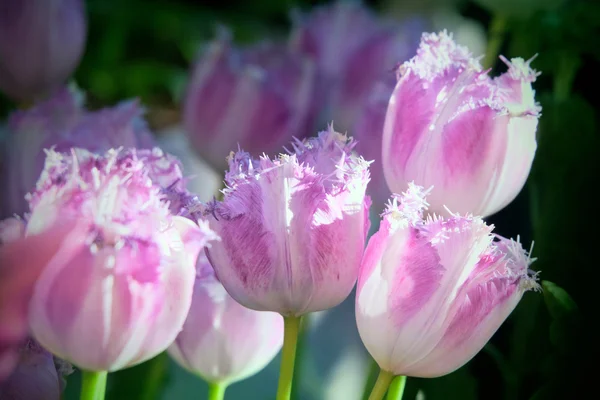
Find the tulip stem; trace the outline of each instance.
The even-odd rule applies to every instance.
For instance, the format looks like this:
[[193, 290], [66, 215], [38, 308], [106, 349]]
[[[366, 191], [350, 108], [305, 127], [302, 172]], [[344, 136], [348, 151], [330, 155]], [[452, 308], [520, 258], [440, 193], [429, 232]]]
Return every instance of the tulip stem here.
[[[298, 336], [296, 350], [296, 359], [293, 377], [291, 381], [296, 382], [302, 381], [301, 377], [302, 371], [302, 367], [305, 362], [306, 356], [305, 352], [308, 333], [308, 331], [310, 328], [311, 318], [311, 314], [306, 314], [308, 315], [303, 316], [300, 323]], [[290, 398], [293, 400], [298, 400], [300, 396], [297, 389], [297, 386], [293, 386], [292, 389]]]
[[390, 384], [395, 375], [387, 371], [381, 370], [369, 397], [369, 400], [382, 400], [387, 391]]
[[402, 400], [407, 378], [406, 376], [401, 375], [395, 377], [392, 381], [389, 387], [388, 391], [387, 400]]
[[208, 396], [208, 400], [223, 400], [224, 398], [225, 391], [227, 387], [227, 384], [222, 382], [211, 382], [207, 385], [209, 386]]
[[284, 340], [282, 352], [282, 356], [277, 394], [276, 400], [289, 400], [291, 396], [291, 392], [296, 355], [296, 351], [298, 339], [301, 317], [284, 317]]
[[80, 400], [104, 400], [105, 394], [106, 385], [107, 377], [107, 371], [82, 371], [82, 382]]

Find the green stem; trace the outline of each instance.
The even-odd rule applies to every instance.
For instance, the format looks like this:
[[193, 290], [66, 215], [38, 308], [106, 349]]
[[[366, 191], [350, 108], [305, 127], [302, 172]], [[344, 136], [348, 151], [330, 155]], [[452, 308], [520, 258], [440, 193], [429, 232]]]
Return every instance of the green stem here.
[[106, 387], [107, 375], [107, 371], [82, 371], [82, 382], [80, 400], [104, 400]]
[[[301, 376], [306, 357], [305, 353], [307, 337], [311, 322], [311, 314], [306, 314], [302, 319], [300, 324], [298, 337], [296, 349], [296, 363], [292, 380], [294, 382], [302, 382]], [[296, 400], [300, 398], [298, 386], [292, 386], [291, 399]]]
[[222, 400], [224, 399], [224, 395], [227, 387], [227, 384], [222, 382], [211, 382], [209, 383], [208, 384], [209, 388], [208, 395], [208, 400]]
[[142, 400], [152, 400], [159, 397], [159, 393], [166, 380], [166, 375], [168, 372], [168, 356], [165, 351], [154, 358], [146, 362], [147, 369], [145, 372], [145, 381], [139, 397]]
[[483, 66], [485, 68], [493, 68], [495, 64], [504, 41], [506, 30], [507, 20], [506, 16], [495, 14], [490, 24], [488, 36], [488, 41]]
[[284, 317], [284, 339], [281, 364], [280, 369], [279, 381], [276, 400], [290, 400], [292, 385], [294, 370], [299, 329], [301, 317]]
[[394, 376], [392, 373], [382, 370], [381, 370], [375, 383], [375, 385], [369, 397], [369, 400], [382, 400]]
[[407, 379], [406, 376], [401, 375], [395, 377], [389, 387], [388, 391], [387, 400], [402, 400], [403, 395]]

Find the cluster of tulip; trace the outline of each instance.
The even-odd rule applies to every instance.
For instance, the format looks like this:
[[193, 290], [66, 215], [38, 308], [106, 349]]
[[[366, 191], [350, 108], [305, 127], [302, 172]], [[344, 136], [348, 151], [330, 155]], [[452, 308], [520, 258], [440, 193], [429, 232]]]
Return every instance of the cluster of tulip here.
[[[466, 48], [456, 44], [448, 33], [423, 34], [415, 56], [398, 67], [395, 83], [377, 69], [389, 60], [408, 57], [390, 52], [402, 35], [356, 5], [336, 4], [299, 19], [290, 49], [270, 44], [235, 52], [225, 32], [201, 55], [190, 82], [184, 116], [191, 142], [217, 169], [227, 159], [221, 200], [204, 203], [187, 190], [181, 162], [156, 146], [136, 101], [97, 111], [86, 110], [82, 94], [74, 87], [59, 89], [51, 98], [10, 116], [3, 170], [3, 215], [15, 215], [0, 223], [0, 396], [28, 399], [59, 399], [71, 363], [83, 371], [82, 398], [103, 399], [107, 373], [136, 365], [166, 350], [176, 362], [209, 382], [212, 399], [222, 398], [227, 385], [257, 373], [283, 348], [277, 400], [290, 399], [299, 325], [304, 315], [338, 306], [356, 286], [356, 321], [362, 342], [382, 370], [370, 396], [381, 400], [394, 377], [436, 377], [455, 371], [478, 353], [519, 302], [525, 291], [538, 288], [530, 257], [519, 242], [497, 236], [482, 219], [510, 204], [526, 182], [536, 149], [535, 133], [540, 112], [531, 85], [537, 75], [523, 59], [504, 60], [509, 70], [493, 80]], [[314, 137], [293, 140], [286, 151], [273, 157], [267, 153], [310, 130], [321, 109], [330, 109], [365, 145], [335, 131], [332, 125]], [[337, 17], [335, 28], [354, 32], [342, 62], [321, 38], [330, 36], [332, 12]], [[371, 194], [382, 213], [378, 231], [369, 239]], [[388, 187], [393, 194], [385, 206], [382, 198]], [[229, 153], [237, 142], [245, 149]], [[369, 68], [361, 68], [366, 55]]]

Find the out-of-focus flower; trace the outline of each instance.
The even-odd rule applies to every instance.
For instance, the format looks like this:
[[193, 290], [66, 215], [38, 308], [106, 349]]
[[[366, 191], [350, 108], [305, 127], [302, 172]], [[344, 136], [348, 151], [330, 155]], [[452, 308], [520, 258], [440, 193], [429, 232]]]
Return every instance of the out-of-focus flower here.
[[446, 30], [453, 33], [453, 39], [458, 44], [467, 47], [472, 53], [477, 55], [486, 53], [488, 39], [486, 30], [482, 23], [476, 20], [464, 17], [458, 12], [458, 8], [443, 9], [435, 9], [430, 16], [431, 22], [431, 31], [441, 31]]
[[184, 106], [184, 120], [186, 129], [192, 143], [203, 159], [219, 170], [226, 167], [226, 158], [230, 150], [239, 146], [253, 154], [268, 153], [279, 149], [293, 137], [303, 137], [312, 131], [316, 111], [316, 69], [312, 61], [299, 54], [295, 54], [278, 44], [263, 43], [243, 51], [232, 47], [230, 34], [222, 29], [217, 37], [205, 50], [194, 67]]
[[380, 213], [391, 193], [385, 180], [382, 161], [382, 147], [383, 129], [387, 108], [394, 86], [395, 85], [382, 81], [375, 85], [367, 103], [363, 108], [352, 131], [357, 142], [356, 147], [357, 152], [362, 155], [365, 159], [372, 162], [370, 165], [370, 173], [371, 179], [368, 186], [367, 191], [373, 201], [375, 209]]
[[230, 155], [223, 202], [212, 203], [207, 211], [211, 226], [221, 238], [206, 251], [219, 279], [230, 295], [244, 306], [257, 310], [278, 312], [284, 316], [295, 316], [336, 306], [348, 296], [355, 283], [369, 225], [368, 212], [371, 200], [364, 194], [369, 179], [368, 162], [352, 153], [354, 142], [330, 128], [315, 137], [295, 142], [292, 155], [283, 154], [273, 160], [265, 156], [256, 161], [243, 151]]
[[321, 88], [329, 103], [328, 118], [332, 118], [342, 131], [352, 128], [357, 114], [366, 102], [376, 82], [383, 79], [393, 81], [395, 68], [398, 64], [407, 60], [414, 52], [418, 44], [419, 36], [423, 29], [422, 22], [419, 18], [407, 19], [402, 22], [381, 19], [370, 10], [359, 2], [337, 1], [329, 5], [318, 7], [305, 16], [297, 13], [293, 17], [295, 26], [290, 45], [293, 50], [301, 52], [315, 59], [322, 76]]
[[45, 157], [44, 149], [54, 148], [58, 151], [65, 151], [73, 147], [80, 147], [96, 152], [102, 152], [115, 147], [122, 147], [152, 148], [153, 140], [142, 117], [143, 112], [136, 100], [123, 102], [114, 107], [92, 112], [86, 110], [83, 105], [84, 95], [75, 88], [65, 88], [60, 90], [50, 99], [40, 103], [28, 110], [15, 112], [9, 118], [3, 152], [4, 160], [2, 178], [3, 216], [9, 216], [13, 214], [22, 215], [27, 209], [26, 194], [34, 189], [37, 180], [43, 168]]
[[70, 374], [73, 370], [69, 364], [56, 359], [47, 351], [32, 339], [28, 339], [20, 349], [19, 354], [19, 361], [15, 369], [7, 380], [0, 385], [0, 398], [10, 400], [60, 400], [65, 384], [64, 376]]
[[21, 220], [13, 218], [0, 222], [0, 382], [7, 378], [19, 360], [19, 348], [22, 344], [28, 332], [28, 305], [33, 292], [36, 281], [42, 270], [54, 260], [60, 259], [65, 250], [63, 238], [71, 239], [80, 235], [83, 231], [70, 221], [65, 221], [61, 224], [54, 226], [40, 234], [25, 237], [25, 223]]
[[62, 238], [63, 246], [68, 248], [44, 268], [35, 286], [29, 310], [29, 322], [34, 338], [52, 353], [86, 370], [114, 371], [149, 359], [167, 348], [181, 330], [191, 303], [196, 260], [200, 250], [214, 235], [201, 220], [198, 226], [187, 218], [171, 215], [168, 191], [180, 180], [174, 160], [163, 157], [160, 150], [110, 150], [101, 156], [82, 149], [72, 149], [70, 153], [60, 153], [49, 149], [44, 169], [35, 189], [28, 197], [31, 213], [27, 222], [27, 235], [36, 235], [75, 219], [85, 227], [84, 233], [74, 237]]
[[434, 186], [429, 200], [433, 212], [445, 213], [445, 206], [456, 212], [487, 216], [500, 210], [512, 201], [522, 188], [528, 176], [536, 149], [535, 136], [540, 110], [534, 99], [533, 83], [537, 75], [523, 59], [517, 58], [510, 62], [502, 58], [510, 69], [504, 74], [492, 80], [465, 47], [458, 46], [446, 32], [438, 34], [424, 34], [417, 55], [399, 68], [399, 79], [390, 101], [384, 126], [383, 145], [383, 166], [386, 180], [390, 189], [397, 193], [404, 191], [411, 180], [426, 187]]
[[424, 189], [411, 183], [403, 196], [394, 195], [383, 215], [380, 230], [370, 239], [362, 263], [357, 287], [356, 316], [359, 332], [367, 349], [383, 370], [399, 375], [434, 377], [448, 374], [465, 364], [481, 349], [517, 305], [525, 291], [539, 288], [535, 276], [531, 276], [528, 267], [531, 260], [519, 243], [490, 234], [493, 228], [478, 217], [453, 215], [446, 219], [434, 217], [423, 220], [423, 212], [426, 206]]
[[85, 46], [87, 27], [84, 6], [82, 0], [1, 0], [0, 5], [0, 89], [15, 100], [22, 101], [31, 101], [38, 97], [48, 93], [63, 84], [73, 72], [78, 64]]
[[212, 267], [202, 252], [198, 260], [192, 305], [183, 328], [169, 350], [170, 355], [185, 368], [194, 373], [199, 375], [209, 382], [230, 383], [244, 379], [262, 370], [278, 353], [283, 343], [283, 318], [278, 314], [251, 310], [242, 306], [229, 296], [221, 284], [216, 278]]
[[199, 156], [197, 152], [192, 147], [183, 127], [179, 125], [175, 125], [157, 132], [156, 137], [157, 145], [165, 151], [177, 157], [181, 162], [186, 173], [187, 178], [187, 189], [196, 195], [200, 201], [207, 202], [214, 198], [218, 193], [222, 186], [222, 172], [218, 172]]

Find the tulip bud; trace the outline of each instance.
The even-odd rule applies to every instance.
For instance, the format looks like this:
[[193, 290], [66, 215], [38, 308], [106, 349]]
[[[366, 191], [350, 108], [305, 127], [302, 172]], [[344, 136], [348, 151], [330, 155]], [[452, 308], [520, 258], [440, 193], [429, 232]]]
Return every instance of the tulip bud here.
[[337, 1], [329, 5], [318, 7], [308, 15], [294, 14], [295, 29], [291, 40], [291, 48], [314, 58], [323, 76], [322, 88], [329, 98], [330, 116], [343, 131], [352, 127], [360, 110], [367, 101], [374, 85], [380, 80], [394, 81], [393, 69], [401, 62], [406, 61], [416, 49], [424, 23], [415, 17], [402, 22], [381, 19], [370, 10], [359, 2]]
[[218, 38], [209, 46], [195, 65], [184, 107], [184, 118], [186, 129], [192, 143], [202, 158], [218, 170], [226, 167], [226, 157], [230, 150], [239, 146], [255, 154], [277, 150], [293, 137], [304, 137], [312, 128], [316, 112], [315, 101], [316, 69], [311, 61], [284, 49], [275, 44], [264, 44], [242, 51], [232, 48], [229, 32], [222, 31]]
[[72, 88], [64, 88], [56, 93], [51, 99], [40, 103], [28, 110], [15, 112], [9, 117], [6, 140], [3, 151], [5, 160], [2, 178], [3, 215], [9, 216], [13, 214], [21, 215], [28, 209], [24, 196], [35, 188], [35, 184], [43, 168], [45, 157], [44, 149], [53, 147], [60, 151], [65, 151], [73, 147], [85, 148], [91, 151], [102, 152], [114, 147], [126, 147], [149, 148], [153, 147], [153, 140], [142, 118], [143, 111], [135, 101], [123, 102], [112, 108], [91, 112], [83, 107], [83, 94]]
[[77, 66], [84, 49], [87, 29], [84, 6], [81, 0], [49, 0], [45, 1], [29, 0], [3, 0], [0, 4], [0, 89], [13, 99], [20, 101], [31, 101], [62, 85], [69, 77]]
[[436, 217], [423, 220], [423, 212], [426, 207], [425, 194], [422, 188], [410, 183], [408, 191], [401, 196], [394, 195], [383, 215], [379, 231], [371, 237], [362, 262], [357, 288], [356, 305], [356, 316], [359, 333], [367, 349], [382, 369], [393, 374], [420, 377], [436, 377], [450, 373], [468, 362], [485, 344], [517, 305], [525, 291], [539, 288], [535, 275], [531, 276], [528, 267], [531, 260], [519, 243], [490, 234], [493, 228], [478, 217], [453, 215], [447, 219]]
[[197, 374], [209, 382], [230, 383], [244, 379], [260, 371], [272, 360], [282, 347], [283, 341], [283, 320], [280, 314], [250, 310], [242, 306], [230, 297], [215, 276], [214, 272], [205, 255], [202, 252], [198, 259], [192, 304], [183, 329], [169, 349], [169, 354], [181, 365], [193, 373]]
[[[171, 215], [164, 188], [157, 183], [176, 170], [168, 159], [158, 157], [160, 150], [110, 150], [103, 155], [94, 154], [82, 149], [73, 149], [70, 154], [48, 150], [45, 167], [34, 191], [28, 198], [31, 210], [27, 225], [27, 235], [36, 234], [68, 221], [76, 220], [85, 227], [83, 234], [63, 240], [66, 249], [46, 266], [37, 281], [30, 304], [29, 322], [34, 338], [54, 354], [86, 370], [99, 371], [113, 371], [142, 362], [165, 350], [173, 341], [182, 327], [191, 303], [196, 258], [205, 243], [215, 236], [200, 220], [200, 227], [184, 217]], [[153, 162], [162, 164], [157, 167], [148, 167]]]
[[63, 376], [70, 374], [73, 369], [69, 365], [56, 359], [48, 352], [33, 340], [29, 339], [21, 348], [19, 354], [19, 361], [17, 366], [8, 379], [4, 383], [0, 384], [0, 398], [10, 400], [60, 400], [64, 385], [63, 380]]
[[230, 295], [241, 304], [249, 308], [262, 311], [275, 311], [285, 316], [299, 316], [309, 312], [323, 310], [336, 306], [348, 296], [355, 283], [369, 225], [368, 218], [369, 198], [364, 195], [369, 178], [368, 163], [352, 153], [353, 142], [330, 128], [317, 136], [293, 144], [294, 152], [271, 159], [265, 155], [259, 160], [252, 160], [247, 153], [239, 152], [230, 156], [223, 201], [211, 204], [207, 211], [211, 227], [222, 239], [206, 251], [219, 279]]
[[538, 74], [530, 68], [528, 62], [518, 58], [508, 62], [509, 71], [492, 80], [464, 47], [456, 45], [446, 31], [439, 34], [424, 34], [417, 55], [399, 68], [399, 79], [389, 103], [383, 134], [383, 163], [386, 180], [391, 190], [397, 193], [406, 190], [409, 181], [413, 181], [425, 187], [434, 187], [429, 200], [432, 212], [445, 213], [444, 205], [457, 212], [488, 216], [500, 210], [512, 201], [523, 187], [530, 170], [536, 148], [535, 136], [540, 110], [535, 101], [531, 84]]

